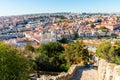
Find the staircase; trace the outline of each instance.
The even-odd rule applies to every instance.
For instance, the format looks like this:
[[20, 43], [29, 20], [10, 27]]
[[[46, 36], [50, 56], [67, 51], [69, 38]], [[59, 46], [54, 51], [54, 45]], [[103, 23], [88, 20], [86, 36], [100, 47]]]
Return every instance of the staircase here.
[[97, 69], [95, 68], [81, 68], [79, 69], [78, 69], [72, 79], [69, 80], [98, 80], [98, 76]]

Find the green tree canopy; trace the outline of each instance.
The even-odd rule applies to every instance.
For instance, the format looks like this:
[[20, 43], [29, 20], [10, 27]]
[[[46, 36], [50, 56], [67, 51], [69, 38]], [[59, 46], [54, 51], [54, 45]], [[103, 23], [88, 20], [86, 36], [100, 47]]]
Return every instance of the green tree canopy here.
[[67, 43], [67, 38], [61, 38], [63, 39], [59, 40], [60, 43]]
[[0, 80], [28, 80], [29, 73], [30, 69], [29, 62], [27, 59], [28, 58], [26, 58], [20, 54], [18, 50], [11, 46], [3, 43], [0, 43]]
[[39, 53], [43, 53], [47, 55], [48, 57], [52, 57], [58, 55], [65, 50], [64, 49], [64, 48], [60, 43], [56, 42], [50, 42], [47, 44], [41, 44], [37, 51]]
[[91, 28], [95, 28], [96, 26], [92, 23], [90, 26]]
[[27, 43], [26, 47], [25, 45], [25, 50], [28, 51], [34, 52], [34, 47], [29, 43]]
[[65, 49], [64, 53], [67, 60], [70, 64], [73, 64], [78, 62], [82, 60], [87, 61], [89, 56], [88, 50], [87, 50], [83, 44], [83, 42], [81, 41], [76, 41], [78, 42], [74, 42], [67, 45], [69, 46], [65, 47]]
[[56, 42], [52, 42], [45, 44], [41, 44], [39, 48], [38, 47], [37, 52], [38, 56], [35, 57], [35, 67], [37, 71], [41, 70], [42, 71], [56, 71], [54, 72], [58, 71], [56, 72], [61, 71], [67, 71], [69, 67], [68, 67], [64, 56], [62, 52], [64, 51], [64, 48], [60, 43]]
[[99, 30], [103, 30], [108, 29], [104, 26], [100, 26]]
[[[41, 70], [44, 71], [48, 71], [50, 66], [49, 63], [49, 57], [44, 54], [40, 54], [40, 55], [36, 57], [35, 64], [37, 65], [34, 66], [35, 70], [39, 70], [37, 71]], [[47, 66], [46, 67], [46, 65], [47, 65]], [[49, 66], [48, 67], [48, 65], [49, 65]]]
[[97, 50], [97, 54], [101, 57], [105, 59], [109, 59], [111, 57], [109, 56], [108, 55], [108, 54], [112, 46], [110, 42], [104, 42], [100, 44]]
[[115, 45], [120, 45], [120, 42], [117, 38], [115, 41]]
[[120, 46], [118, 45], [112, 45], [111, 42], [104, 42], [100, 44], [96, 52], [98, 56], [108, 61], [108, 62], [112, 62], [115, 63], [120, 64]]

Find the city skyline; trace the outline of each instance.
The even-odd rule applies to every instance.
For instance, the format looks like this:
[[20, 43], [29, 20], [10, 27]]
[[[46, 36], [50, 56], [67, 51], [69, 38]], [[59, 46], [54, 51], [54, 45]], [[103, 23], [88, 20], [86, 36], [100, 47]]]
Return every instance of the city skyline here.
[[62, 12], [71, 12], [80, 13], [84, 12], [89, 13], [99, 13], [97, 12], [103, 13], [120, 12], [120, 4], [119, 6], [120, 0], [99, 0], [101, 1], [95, 0], [76, 0], [78, 1], [72, 0], [65, 0], [67, 1], [63, 0], [41, 0], [37, 1], [33, 0], [1, 0], [0, 5], [0, 16], [19, 15], [28, 14], [47, 13], [51, 13]]

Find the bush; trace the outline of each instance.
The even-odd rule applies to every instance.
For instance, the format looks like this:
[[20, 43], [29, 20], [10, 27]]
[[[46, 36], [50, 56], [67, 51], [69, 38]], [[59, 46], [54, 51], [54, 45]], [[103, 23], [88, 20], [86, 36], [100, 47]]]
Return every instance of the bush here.
[[27, 80], [29, 75], [30, 69], [30, 65], [28, 60], [26, 59], [28, 58], [26, 58], [19, 53], [21, 51], [19, 51], [15, 48], [9, 45], [2, 43], [0, 43], [0, 80]]
[[51, 42], [47, 44], [44, 44], [40, 45], [40, 46], [37, 50], [38, 55], [35, 59], [36, 69], [37, 71], [41, 70], [42, 71], [49, 71], [56, 72], [63, 71], [67, 71], [68, 68], [66, 68], [66, 64], [67, 62], [62, 52], [64, 51], [64, 48], [60, 43], [56, 42]]
[[104, 42], [102, 43], [101, 43], [96, 52], [98, 56], [108, 61], [108, 62], [117, 63], [115, 64], [120, 64], [120, 46], [118, 45], [113, 46], [110, 42]]
[[64, 53], [65, 57], [67, 60], [69, 64], [76, 64], [84, 60], [84, 61], [88, 61], [89, 57], [89, 54], [87, 48], [84, 46], [82, 41], [77, 41], [72, 43], [71, 43], [66, 46], [65, 49]]

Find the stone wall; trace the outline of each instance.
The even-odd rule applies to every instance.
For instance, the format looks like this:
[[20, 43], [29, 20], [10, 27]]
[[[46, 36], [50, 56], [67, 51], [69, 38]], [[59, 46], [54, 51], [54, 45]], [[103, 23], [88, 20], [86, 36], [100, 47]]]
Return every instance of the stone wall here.
[[[96, 62], [99, 62], [97, 63], [98, 67], [98, 71], [97, 69], [98, 75], [98, 79], [95, 80], [120, 80], [120, 65], [118, 65], [111, 63], [106, 62], [104, 59], [100, 59]], [[79, 68], [83, 67], [79, 65], [72, 65], [68, 71], [69, 72], [64, 73], [66, 72], [63, 72], [56, 76], [45, 75], [41, 75], [41, 77], [36, 80], [68, 80], [72, 78], [78, 68]], [[83, 76], [85, 75], [81, 73], [83, 72], [79, 73]], [[95, 77], [94, 74], [93, 77]]]
[[98, 75], [99, 79], [97, 80], [120, 80], [120, 65], [112, 64], [114, 63], [109, 63], [102, 59], [101, 59], [97, 62], [99, 62], [98, 65]]
[[73, 76], [75, 73], [77, 69], [81, 67], [80, 65], [72, 65], [68, 71], [69, 72], [64, 73], [66, 72], [63, 72], [56, 76], [45, 75], [41, 75], [41, 77], [36, 79], [39, 80], [68, 80], [73, 77]]

